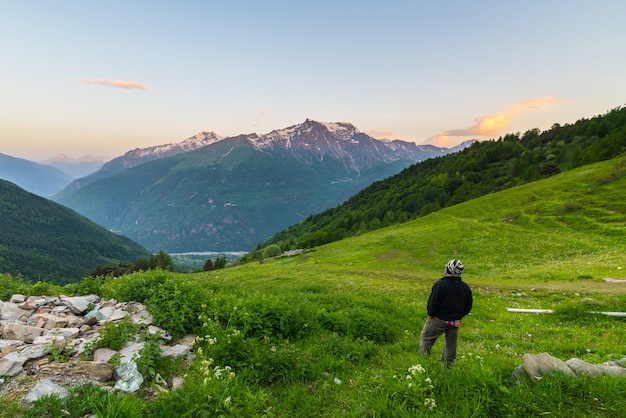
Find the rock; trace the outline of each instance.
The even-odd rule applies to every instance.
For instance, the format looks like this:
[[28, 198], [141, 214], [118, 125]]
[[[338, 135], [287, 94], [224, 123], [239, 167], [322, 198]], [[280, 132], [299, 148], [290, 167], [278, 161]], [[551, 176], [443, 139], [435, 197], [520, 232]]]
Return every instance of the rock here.
[[44, 329], [17, 323], [3, 323], [0, 328], [0, 333], [2, 334], [2, 338], [7, 339], [11, 339], [23, 341], [27, 343], [32, 343], [35, 338], [42, 335], [46, 334], [48, 331]]
[[181, 377], [174, 377], [172, 380], [172, 389], [175, 390], [182, 388], [182, 387], [184, 383], [184, 379]]
[[13, 303], [0, 301], [0, 318], [3, 322], [26, 321], [32, 311], [19, 308], [19, 306]]
[[168, 332], [158, 327], [151, 325], [147, 327], [147, 330], [148, 334], [153, 335], [160, 333], [160, 338], [165, 341], [171, 341], [172, 339]]
[[10, 346], [4, 346], [0, 348], [0, 358], [1, 358], [9, 354], [9, 353], [19, 351], [17, 347], [8, 345]]
[[111, 358], [116, 354], [118, 353], [117, 351], [107, 348], [99, 348], [94, 351], [93, 358], [94, 356], [94, 362], [97, 362], [108, 363]]
[[120, 351], [121, 358], [121, 362], [131, 361], [135, 355], [137, 355], [142, 348], [146, 345], [142, 342], [141, 343], [135, 342], [127, 342]]
[[107, 320], [114, 322], [120, 321], [127, 317], [127, 316], [131, 316], [129, 312], [121, 309], [116, 309], [111, 315], [109, 319]]
[[178, 344], [174, 346], [161, 346], [162, 352], [162, 357], [174, 357], [185, 356], [191, 352], [191, 348], [189, 346]]
[[[45, 345], [37, 345], [31, 344], [33, 345], [28, 345], [24, 347], [19, 350], [20, 355], [24, 356], [29, 360], [41, 358], [45, 355], [47, 350]], [[63, 345], [65, 345], [65, 341], [63, 341]]]
[[12, 352], [0, 359], [0, 376], [6, 376], [11, 377], [16, 375], [21, 372], [24, 363], [29, 359], [18, 352]]
[[61, 304], [68, 307], [73, 314], [77, 315], [83, 315], [88, 310], [91, 305], [100, 301], [100, 298], [96, 295], [90, 295], [86, 296], [68, 297], [60, 296], [60, 302]]
[[49, 331], [47, 335], [48, 335], [64, 337], [66, 339], [73, 339], [77, 337], [80, 333], [80, 329], [78, 328], [55, 328], [50, 330]]
[[622, 375], [626, 376], [626, 368], [620, 366], [616, 364], [614, 365], [603, 365], [605, 364], [598, 365], [589, 363], [584, 361], [577, 358], [573, 358], [565, 362], [576, 374], [582, 375], [597, 376], [605, 374], [614, 375]]
[[190, 347], [194, 347], [192, 346], [194, 345], [196, 336], [192, 334], [188, 334], [176, 341], [176, 343], [186, 345]]
[[34, 310], [38, 308], [39, 307], [36, 301], [34, 300], [29, 300], [18, 304], [18, 307], [25, 310]]
[[20, 294], [13, 294], [10, 299], [10, 303], [22, 303], [26, 300], [24, 295]]
[[528, 375], [534, 378], [539, 378], [544, 374], [548, 374], [554, 372], [561, 372], [569, 376], [574, 376], [575, 374], [569, 366], [565, 362], [546, 353], [534, 354], [527, 354], [529, 353], [523, 355], [523, 365]]
[[66, 342], [66, 338], [61, 335], [55, 335], [47, 334], [35, 338], [32, 343], [32, 345], [40, 345], [44, 346], [49, 345], [65, 346]]
[[49, 313], [37, 313], [32, 316], [32, 319], [37, 323], [43, 320], [43, 324], [41, 327], [49, 330], [53, 328], [62, 328], [67, 326], [70, 322], [70, 318], [67, 316], [62, 316]]
[[43, 375], [47, 375], [51, 376], [56, 375], [69, 376], [76, 379], [81, 378], [85, 378], [89, 380], [95, 380], [101, 382], [106, 382], [113, 379], [113, 366], [107, 363], [71, 360], [66, 363], [50, 363], [40, 366], [40, 373]]
[[35, 384], [32, 389], [28, 392], [24, 399], [26, 402], [33, 403], [38, 399], [43, 396], [52, 395], [56, 395], [61, 398], [67, 397], [68, 393], [66, 389], [48, 379], [39, 379]]

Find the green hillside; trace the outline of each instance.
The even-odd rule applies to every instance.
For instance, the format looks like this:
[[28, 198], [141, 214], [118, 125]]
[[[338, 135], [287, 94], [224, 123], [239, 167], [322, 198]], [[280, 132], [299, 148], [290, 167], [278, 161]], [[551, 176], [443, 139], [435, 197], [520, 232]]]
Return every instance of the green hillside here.
[[[542, 180], [477, 198], [410, 221], [314, 248], [297, 256], [266, 260], [211, 272], [188, 274], [158, 271], [137, 273], [101, 283], [88, 282], [88, 289], [110, 299], [144, 301], [156, 324], [177, 337], [190, 333], [196, 334], [195, 359], [184, 373], [186, 382], [180, 390], [157, 390], [149, 377], [139, 392], [129, 395], [88, 387], [63, 400], [37, 401], [28, 417], [71, 411], [74, 417], [97, 411], [105, 404], [121, 416], [164, 417], [176, 416], [281, 417], [521, 417], [540, 416], [621, 418], [626, 407], [624, 376], [567, 377], [557, 373], [537, 379], [511, 377], [525, 354], [547, 353], [564, 361], [575, 357], [594, 364], [626, 358], [624, 319], [592, 313], [626, 310], [626, 283], [607, 282], [603, 278], [626, 280], [626, 154], [618, 158], [577, 168]], [[463, 278], [474, 291], [474, 307], [461, 326], [457, 360], [451, 368], [443, 367], [438, 357], [444, 343], [439, 339], [430, 358], [416, 354], [430, 289], [450, 258], [460, 258], [466, 266]], [[167, 381], [181, 374], [181, 369], [149, 357], [149, 365]], [[508, 308], [554, 308], [553, 315], [512, 314]], [[15, 402], [0, 399], [4, 411], [21, 411]], [[406, 377], [421, 367], [424, 372]]]
[[282, 249], [307, 248], [413, 219], [474, 198], [544, 178], [584, 165], [613, 158], [626, 150], [626, 106], [589, 119], [581, 119], [575, 123], [564, 125], [555, 124], [551, 129], [541, 132], [537, 129], [527, 131], [523, 134], [508, 134], [496, 140], [477, 143], [461, 152], [423, 161], [408, 168], [396, 175], [377, 182], [364, 189], [339, 206], [311, 216], [307, 219], [284, 230], [256, 248], [250, 258], [258, 257], [262, 249], [271, 244], [278, 244]]
[[150, 254], [145, 249], [127, 238], [114, 234], [72, 211], [60, 205], [25, 191], [10, 182], [0, 180], [0, 258], [0, 272], [21, 275], [30, 280], [43, 280], [64, 283], [74, 282], [87, 275], [98, 265], [115, 264], [122, 262], [133, 262]]

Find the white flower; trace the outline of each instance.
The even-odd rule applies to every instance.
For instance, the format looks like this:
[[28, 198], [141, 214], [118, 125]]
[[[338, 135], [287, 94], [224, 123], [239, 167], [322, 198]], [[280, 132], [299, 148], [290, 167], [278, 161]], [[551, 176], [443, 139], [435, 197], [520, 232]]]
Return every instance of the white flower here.
[[230, 406], [232, 401], [230, 396], [228, 396], [224, 401], [224, 405], [225, 407], [229, 407]]
[[436, 407], [436, 403], [435, 399], [431, 398], [426, 398], [424, 404], [424, 406], [428, 407], [431, 411], [435, 409]]
[[414, 376], [419, 373], [420, 374], [424, 373], [425, 371], [425, 370], [421, 364], [417, 364], [408, 368], [408, 372], [412, 375]]
[[425, 382], [429, 384], [433, 383], [432, 382], [431, 377], [430, 379], [429, 377], [425, 379]]
[[334, 379], [334, 383], [338, 384], [336, 385], [341, 385], [342, 383], [342, 381], [336, 377]]

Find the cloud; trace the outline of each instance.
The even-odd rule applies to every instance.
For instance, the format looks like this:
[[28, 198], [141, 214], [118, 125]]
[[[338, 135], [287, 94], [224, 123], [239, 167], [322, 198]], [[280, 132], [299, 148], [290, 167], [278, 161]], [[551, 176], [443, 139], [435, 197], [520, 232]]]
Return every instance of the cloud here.
[[82, 78], [78, 80], [83, 83], [91, 84], [95, 84], [104, 86], [117, 87], [127, 89], [135, 89], [148, 90], [147, 86], [141, 83], [131, 81], [115, 80], [109, 80], [101, 78], [97, 79]]
[[501, 112], [483, 116], [475, 120], [475, 124], [466, 129], [455, 129], [443, 132], [428, 139], [435, 145], [439, 144], [450, 143], [449, 137], [454, 136], [486, 136], [493, 135], [506, 129], [514, 119], [523, 113], [551, 106], [560, 103], [559, 99], [549, 96], [532, 99], [518, 102]]

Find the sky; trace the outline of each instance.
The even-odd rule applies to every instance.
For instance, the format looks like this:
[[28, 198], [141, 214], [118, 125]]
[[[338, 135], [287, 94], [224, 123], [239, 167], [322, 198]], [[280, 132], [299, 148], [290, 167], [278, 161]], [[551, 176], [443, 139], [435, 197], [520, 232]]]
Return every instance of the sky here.
[[468, 139], [486, 140], [531, 129], [547, 130], [555, 123], [571, 123], [626, 105], [626, 31], [623, 26], [626, 0], [425, 1], [419, 0], [298, 0], [108, 1], [0, 0], [0, 153], [39, 162], [60, 153], [76, 159], [87, 155], [117, 157], [132, 149], [180, 142], [202, 131], [213, 131], [224, 137], [252, 133], [264, 134], [312, 119], [322, 122], [349, 122], [370, 136], [450, 147]]

